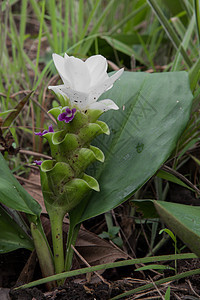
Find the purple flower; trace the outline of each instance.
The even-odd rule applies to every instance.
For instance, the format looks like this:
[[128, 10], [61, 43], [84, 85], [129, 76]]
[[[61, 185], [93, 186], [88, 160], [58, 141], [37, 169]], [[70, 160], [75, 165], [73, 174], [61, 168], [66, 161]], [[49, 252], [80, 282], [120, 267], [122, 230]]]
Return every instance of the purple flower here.
[[71, 110], [70, 108], [66, 108], [65, 112], [62, 113], [58, 116], [58, 120], [61, 121], [65, 121], [65, 123], [68, 123], [73, 120], [75, 112], [76, 112], [76, 108], [74, 108]]
[[43, 132], [39, 131], [41, 132], [35, 132], [34, 131], [35, 135], [42, 136], [47, 133], [50, 132], [54, 132], [53, 127], [54, 126], [50, 125], [48, 130], [44, 130]]
[[39, 166], [42, 164], [42, 161], [35, 160], [34, 163]]

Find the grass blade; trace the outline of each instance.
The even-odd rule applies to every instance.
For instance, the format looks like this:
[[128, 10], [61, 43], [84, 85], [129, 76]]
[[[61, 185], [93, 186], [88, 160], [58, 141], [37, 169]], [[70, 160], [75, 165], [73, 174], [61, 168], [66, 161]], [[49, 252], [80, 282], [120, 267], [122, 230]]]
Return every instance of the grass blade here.
[[[99, 29], [106, 17], [109, 12], [110, 9], [116, 0], [110, 0], [100, 16], [94, 26], [90, 32], [90, 35], [96, 34], [97, 33]], [[82, 55], [86, 55], [88, 52], [94, 40], [94, 39], [87, 41], [81, 50]]]
[[64, 27], [64, 37], [63, 46], [64, 52], [67, 52], [68, 45], [69, 35], [69, 0], [65, 0], [65, 9], [64, 24], [65, 24]]
[[190, 67], [192, 66], [192, 63], [190, 59], [185, 50], [181, 44], [181, 42], [179, 38], [175, 32], [173, 28], [169, 22], [164, 15], [162, 11], [159, 6], [155, 0], [147, 0], [147, 1], [156, 15], [163, 27], [165, 31], [172, 43], [176, 49], [177, 50], [179, 50], [180, 47], [180, 52], [186, 64]]
[[58, 37], [57, 28], [56, 13], [56, 9], [55, 0], [49, 0], [48, 3], [49, 3], [48, 8], [49, 13], [50, 17], [52, 33], [53, 35], [53, 51], [57, 53], [58, 53]]
[[198, 37], [198, 41], [200, 44], [200, 4], [199, 0], [194, 0], [194, 8], [196, 20], [197, 29]]
[[41, 45], [42, 31], [44, 19], [45, 7], [45, 0], [43, 0], [42, 5], [42, 10], [40, 22], [40, 26], [39, 30], [38, 41], [37, 54], [36, 59], [35, 72], [34, 83], [35, 85], [36, 78], [38, 75], [38, 67], [39, 61], [40, 51]]
[[162, 284], [167, 282], [172, 281], [178, 280], [184, 278], [198, 274], [200, 274], [200, 269], [196, 269], [191, 271], [183, 272], [183, 273], [172, 276], [158, 280], [153, 283], [150, 283], [140, 287], [134, 289], [117, 296], [109, 300], [113, 300], [120, 299], [127, 296], [137, 293], [141, 291], [144, 291], [153, 288], [155, 288], [156, 285], [157, 287]]
[[[141, 258], [137, 259], [133, 259], [129, 260], [116, 262], [112, 263], [103, 264], [91, 267], [88, 267], [76, 270], [65, 272], [51, 276], [49, 277], [34, 281], [16, 288], [15, 289], [23, 288], [27, 288], [35, 286], [46, 283], [51, 281], [58, 280], [87, 273], [105, 269], [110, 269], [110, 268], [126, 266], [136, 264], [144, 263], [148, 263], [162, 261], [167, 261], [177, 259], [188, 259], [197, 258], [197, 256], [193, 253], [184, 253], [186, 254], [166, 255], [158, 256]], [[195, 270], [191, 271], [189, 272], [194, 272]], [[199, 271], [198, 275], [200, 272], [200, 268]]]
[[20, 22], [20, 40], [22, 47], [23, 45], [25, 33], [26, 25], [27, 7], [27, 0], [23, 0], [21, 6]]
[[[39, 4], [38, 5], [37, 1], [34, 0], [30, 0], [31, 5], [39, 21], [40, 21], [41, 17], [41, 14]], [[54, 49], [54, 42], [49, 32], [49, 29], [45, 21], [44, 22], [43, 26], [44, 28], [45, 34], [47, 37], [49, 43], [52, 49]]]
[[130, 14], [126, 15], [126, 17], [119, 22], [113, 27], [111, 28], [113, 29], [109, 30], [109, 34], [111, 35], [116, 32], [119, 28], [121, 29], [127, 22], [136, 16], [143, 10], [147, 7], [147, 4], [145, 3], [135, 10], [133, 10]]
[[133, 56], [139, 61], [143, 64], [146, 65], [146, 64], [142, 57], [130, 47], [128, 46], [124, 43], [116, 39], [109, 36], [104, 35], [100, 37], [105, 40], [106, 40], [109, 45], [110, 45], [115, 49], [129, 56]]
[[[79, 41], [82, 41], [85, 37], [87, 33], [89, 26], [91, 23], [91, 22], [96, 14], [98, 10], [99, 6], [101, 0], [96, 0], [95, 4], [93, 6], [92, 10], [87, 19], [87, 21], [83, 30], [82, 31], [82, 32], [79, 37]], [[77, 53], [78, 53], [79, 49], [81, 45], [81, 44], [80, 42], [76, 48], [75, 48], [74, 52]], [[91, 32], [90, 35], [92, 35]]]

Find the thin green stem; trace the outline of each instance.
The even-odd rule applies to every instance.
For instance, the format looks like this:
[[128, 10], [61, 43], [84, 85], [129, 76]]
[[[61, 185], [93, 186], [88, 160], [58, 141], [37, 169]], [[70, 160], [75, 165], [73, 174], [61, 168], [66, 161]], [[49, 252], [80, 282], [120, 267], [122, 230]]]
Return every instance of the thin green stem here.
[[168, 242], [170, 238], [170, 236], [164, 236], [156, 245], [152, 250], [150, 248], [150, 252], [145, 256], [147, 257], [151, 257], [149, 256], [155, 255], [156, 252], [162, 247], [167, 243], [165, 242]]
[[107, 226], [108, 231], [109, 233], [109, 231], [113, 226], [113, 224], [111, 212], [107, 212], [106, 214], [105, 212], [105, 218]]
[[72, 244], [74, 247], [77, 239], [77, 238], [80, 227], [80, 224], [79, 224], [74, 227], [75, 228], [69, 229], [67, 244], [66, 251], [65, 267], [65, 271], [69, 271], [71, 269], [73, 256], [74, 250], [73, 252]]
[[200, 44], [200, 5], [199, 0], [194, 0], [195, 15], [196, 19], [196, 24], [198, 36], [198, 41]]

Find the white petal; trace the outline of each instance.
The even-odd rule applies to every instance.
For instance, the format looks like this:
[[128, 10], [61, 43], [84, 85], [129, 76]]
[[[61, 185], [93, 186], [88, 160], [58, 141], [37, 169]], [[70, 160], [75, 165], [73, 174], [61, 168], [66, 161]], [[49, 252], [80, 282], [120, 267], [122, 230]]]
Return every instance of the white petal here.
[[70, 58], [69, 57], [66, 52], [64, 55], [65, 60], [66, 59]]
[[54, 53], [52, 56], [53, 58], [53, 60], [57, 70], [59, 73], [62, 79], [64, 84], [68, 87], [72, 87], [71, 79], [70, 78], [68, 75], [67, 69], [66, 66], [67, 57], [63, 58], [63, 57]]
[[52, 90], [57, 94], [58, 93], [59, 94], [63, 94], [62, 89], [64, 86], [65, 85], [59, 85], [57, 86], [48, 86], [48, 89]]
[[116, 110], [120, 109], [119, 108], [113, 101], [109, 99], [104, 99], [106, 100], [102, 100], [98, 102], [95, 102], [89, 105], [89, 108], [92, 109], [99, 109], [103, 111], [106, 111], [111, 109]]
[[52, 90], [55, 94], [59, 96], [60, 95], [64, 97], [68, 97], [67, 98], [69, 97], [62, 91], [62, 87], [63, 89], [64, 85], [59, 85], [57, 86], [49, 86], [48, 89]]
[[100, 83], [104, 81], [108, 78], [107, 72], [107, 68], [108, 66], [106, 58], [100, 55], [96, 55], [89, 57], [85, 62], [89, 70], [91, 79], [91, 83], [90, 87], [95, 86]]
[[107, 90], [112, 87], [113, 83], [121, 76], [124, 70], [125, 69], [121, 69], [118, 71], [113, 75], [104, 81], [104, 82], [99, 84], [95, 87], [94, 87], [90, 93], [89, 98], [89, 103], [91, 103], [96, 102], [99, 97]]
[[69, 88], [65, 88], [67, 87], [64, 85], [61, 85], [57, 86], [49, 86], [48, 88], [54, 91], [56, 94], [61, 95], [65, 97], [66, 96], [70, 101], [73, 109], [75, 106], [81, 110], [85, 110], [87, 108], [88, 100], [87, 102], [88, 96], [88, 94], [86, 93], [79, 92]]
[[72, 84], [72, 88], [80, 92], [87, 92], [89, 89], [91, 80], [89, 71], [85, 63], [80, 59], [76, 58], [72, 56], [67, 59], [66, 60], [65, 67], [67, 71], [69, 77]]
[[50, 86], [49, 89], [51, 89], [56, 93], [68, 98], [71, 102], [72, 106], [82, 110], [92, 107], [97, 107], [105, 111], [111, 109], [118, 109], [118, 107], [113, 101], [108, 99], [100, 101], [95, 104], [95, 103], [102, 94], [109, 89], [112, 88], [114, 82], [120, 77], [123, 72], [123, 68], [110, 77], [108, 75], [106, 71], [107, 69], [107, 62], [105, 58], [100, 55], [96, 55], [89, 58], [84, 62], [80, 59], [65, 54], [64, 58], [56, 54], [53, 54], [53, 59], [56, 67], [63, 81], [64, 85], [54, 86]]

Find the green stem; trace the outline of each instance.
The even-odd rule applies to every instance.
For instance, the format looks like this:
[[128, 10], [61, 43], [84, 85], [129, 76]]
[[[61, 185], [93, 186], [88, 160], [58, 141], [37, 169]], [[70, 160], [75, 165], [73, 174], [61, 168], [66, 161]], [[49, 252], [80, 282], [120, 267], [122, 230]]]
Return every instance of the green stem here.
[[64, 258], [63, 239], [63, 222], [64, 214], [62, 210], [58, 209], [54, 209], [53, 211], [49, 211], [49, 214], [51, 226], [52, 236], [53, 248], [54, 256], [55, 272], [56, 274], [61, 273], [64, 271]]
[[67, 243], [66, 252], [65, 267], [65, 271], [69, 271], [71, 269], [73, 256], [74, 251], [73, 250], [71, 246], [71, 245], [75, 246], [75, 245], [77, 238], [80, 227], [80, 224], [79, 224], [72, 228], [69, 228]]
[[149, 256], [155, 255], [155, 253], [159, 250], [160, 250], [161, 247], [167, 243], [170, 238], [170, 236], [164, 236], [158, 243], [146, 256], [147, 257], [151, 257]]
[[113, 224], [111, 212], [106, 212], [105, 214], [105, 218], [107, 226], [108, 232], [110, 231], [110, 230], [113, 226]]

